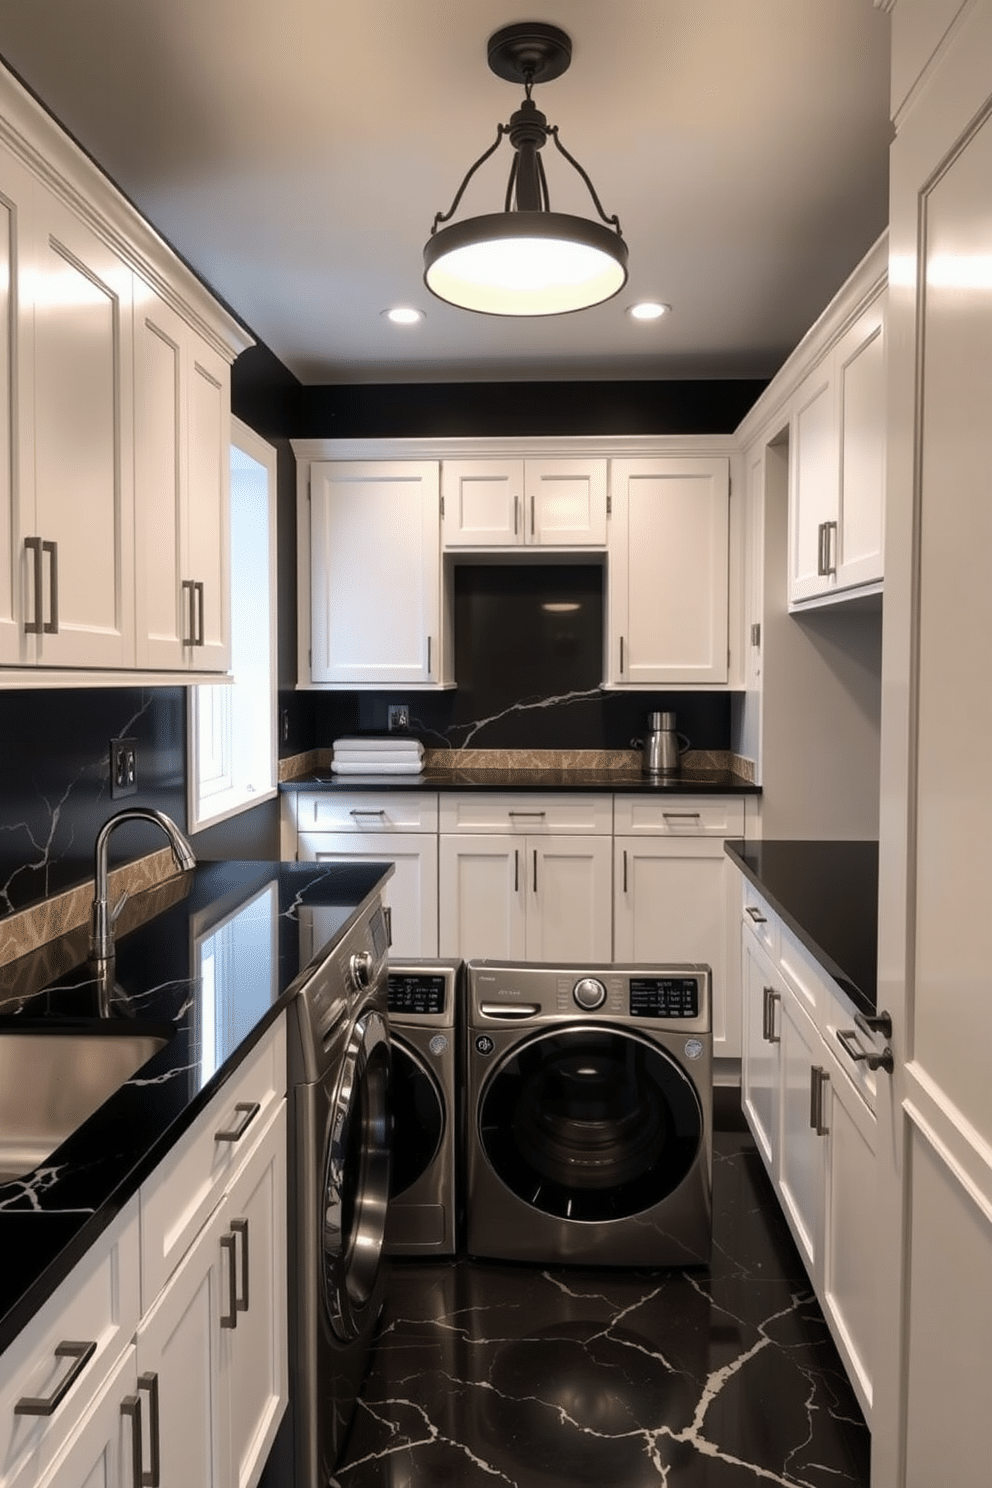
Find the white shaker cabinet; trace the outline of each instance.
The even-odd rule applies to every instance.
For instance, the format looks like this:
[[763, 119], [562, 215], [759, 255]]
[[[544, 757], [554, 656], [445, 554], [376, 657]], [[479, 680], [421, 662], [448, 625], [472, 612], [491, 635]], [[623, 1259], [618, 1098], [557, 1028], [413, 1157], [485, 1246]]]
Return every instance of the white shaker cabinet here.
[[139, 668], [223, 672], [230, 666], [229, 367], [170, 306], [144, 284], [136, 280], [134, 315], [135, 388], [136, 636]]
[[24, 659], [45, 667], [122, 669], [134, 665], [133, 606], [132, 278], [130, 267], [71, 210], [39, 185], [34, 190], [34, 238], [16, 276], [21, 293], [30, 279], [34, 341], [19, 352], [31, 357], [29, 439], [18, 448], [25, 632], [31, 641]]
[[880, 586], [884, 573], [883, 548], [886, 426], [885, 292], [882, 286], [799, 387], [794, 399], [790, 433], [789, 598], [793, 606]]
[[541, 458], [444, 460], [440, 471], [443, 511], [442, 533], [444, 549], [494, 549], [518, 547], [604, 548], [607, 534], [607, 463], [605, 458]]
[[681, 796], [616, 796], [614, 809], [615, 901], [614, 956], [617, 961], [704, 963], [712, 969], [713, 1052], [716, 1057], [740, 1058], [740, 970], [738, 944], [737, 876], [724, 850], [725, 839], [742, 835], [744, 826], [743, 802], [728, 797], [715, 800]]
[[395, 872], [383, 888], [383, 901], [389, 913], [392, 955], [406, 957], [435, 957], [438, 953], [438, 882], [437, 793], [401, 790], [392, 792], [296, 792], [294, 803], [298, 861], [330, 862], [385, 861], [393, 864]]
[[612, 953], [612, 803], [609, 796], [506, 796], [481, 794], [441, 796], [439, 855], [439, 954], [471, 958], [583, 961], [610, 961]]
[[361, 689], [389, 687], [439, 687], [447, 682], [446, 630], [441, 596], [439, 474], [437, 461], [315, 462], [310, 468], [309, 504], [305, 519], [309, 525], [308, 562], [300, 597], [309, 594], [309, 613], [301, 614], [302, 657], [301, 674], [315, 685]]
[[858, 1399], [870, 1423], [876, 1348], [877, 1244], [875, 1074], [851, 1054], [864, 1039], [855, 1029], [853, 1007], [839, 988], [755, 890], [745, 882], [741, 931], [743, 998], [742, 1108]]
[[611, 462], [612, 513], [609, 540], [607, 682], [610, 686], [651, 689], [690, 684], [725, 685], [729, 675], [729, 461], [725, 458], [620, 458]]

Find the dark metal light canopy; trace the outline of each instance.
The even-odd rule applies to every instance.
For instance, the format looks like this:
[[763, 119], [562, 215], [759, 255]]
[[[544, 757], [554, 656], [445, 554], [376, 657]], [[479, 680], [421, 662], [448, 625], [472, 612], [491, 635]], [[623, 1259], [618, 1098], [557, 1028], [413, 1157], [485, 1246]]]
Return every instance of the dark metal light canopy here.
[[[587, 173], [560, 143], [557, 126], [549, 124], [530, 96], [535, 83], [554, 80], [566, 71], [571, 61], [571, 39], [557, 27], [540, 23], [523, 23], [502, 28], [488, 42], [488, 65], [498, 77], [523, 83], [526, 97], [507, 125], [498, 124], [495, 143], [470, 167], [448, 212], [436, 214], [424, 252], [424, 281], [433, 294], [458, 307], [504, 316], [555, 315], [589, 307], [615, 296], [626, 283], [628, 253], [617, 216], [606, 216]], [[506, 134], [514, 150], [503, 211], [470, 218], [442, 228], [452, 218], [473, 175], [497, 149]], [[540, 151], [549, 138], [586, 184], [601, 221], [551, 211], [547, 183]]]

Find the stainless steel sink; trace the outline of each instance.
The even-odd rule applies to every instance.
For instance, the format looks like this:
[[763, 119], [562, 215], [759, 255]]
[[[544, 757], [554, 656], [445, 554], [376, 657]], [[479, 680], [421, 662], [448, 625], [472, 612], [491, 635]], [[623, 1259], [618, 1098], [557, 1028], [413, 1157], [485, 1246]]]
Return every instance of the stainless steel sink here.
[[98, 1024], [82, 1030], [64, 1031], [5, 1030], [0, 1033], [0, 1183], [20, 1179], [35, 1169], [168, 1041], [167, 1034], [133, 1030], [124, 1025]]

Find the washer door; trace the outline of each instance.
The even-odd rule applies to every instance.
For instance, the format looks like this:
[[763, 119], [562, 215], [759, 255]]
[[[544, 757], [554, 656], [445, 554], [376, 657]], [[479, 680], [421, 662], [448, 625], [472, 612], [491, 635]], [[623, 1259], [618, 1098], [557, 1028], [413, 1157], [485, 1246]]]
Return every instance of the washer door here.
[[324, 1304], [331, 1327], [341, 1341], [350, 1342], [364, 1329], [381, 1262], [390, 1180], [391, 1127], [389, 1101], [390, 1053], [386, 1022], [377, 1010], [368, 1007], [355, 1020], [339, 1072], [329, 1122], [325, 1156], [321, 1245]]
[[485, 1156], [504, 1184], [523, 1201], [546, 1214], [574, 1221], [620, 1220], [652, 1208], [680, 1184], [695, 1162], [703, 1136], [703, 1111], [692, 1082], [670, 1054], [637, 1034], [603, 1026], [572, 1025], [536, 1035], [516, 1046], [496, 1067], [484, 1087], [479, 1110], [479, 1136]]
[[392, 1039], [391, 1097], [394, 1123], [394, 1136], [390, 1198], [397, 1198], [413, 1185], [428, 1169], [439, 1151], [445, 1127], [444, 1102], [438, 1082], [423, 1060], [394, 1033]]

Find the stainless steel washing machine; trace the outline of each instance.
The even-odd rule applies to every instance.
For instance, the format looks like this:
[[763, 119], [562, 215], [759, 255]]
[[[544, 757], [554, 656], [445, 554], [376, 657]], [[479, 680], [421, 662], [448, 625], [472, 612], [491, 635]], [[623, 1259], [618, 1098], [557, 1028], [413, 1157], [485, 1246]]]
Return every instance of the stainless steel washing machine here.
[[434, 1257], [454, 1255], [457, 1245], [456, 1142], [459, 1125], [458, 1036], [462, 962], [432, 959], [392, 960], [388, 970], [388, 1001], [392, 1056], [392, 1098], [394, 1118], [393, 1166], [386, 1234], [387, 1254]]
[[466, 1164], [467, 1245], [471, 1255], [490, 1258], [603, 1265], [678, 1266], [706, 1264], [710, 1255], [712, 1208], [712, 1046], [709, 967], [694, 965], [553, 965], [479, 961], [467, 963]]
[[309, 1488], [325, 1488], [340, 1453], [371, 1353], [372, 1341], [385, 1290], [384, 1235], [391, 1167], [390, 1066], [386, 989], [388, 930], [380, 898], [373, 898], [328, 958], [317, 965], [295, 1000], [289, 1015], [290, 1364], [296, 1482]]

